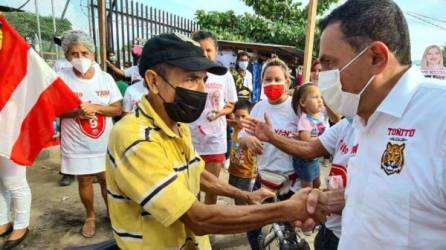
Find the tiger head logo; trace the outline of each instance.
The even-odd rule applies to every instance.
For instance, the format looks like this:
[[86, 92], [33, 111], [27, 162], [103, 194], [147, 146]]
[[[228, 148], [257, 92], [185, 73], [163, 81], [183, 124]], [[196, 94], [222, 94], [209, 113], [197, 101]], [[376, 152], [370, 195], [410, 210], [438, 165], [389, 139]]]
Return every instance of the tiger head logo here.
[[391, 175], [396, 173], [400, 173], [404, 165], [404, 154], [405, 144], [392, 144], [389, 141], [383, 154], [381, 160], [381, 167], [387, 175]]

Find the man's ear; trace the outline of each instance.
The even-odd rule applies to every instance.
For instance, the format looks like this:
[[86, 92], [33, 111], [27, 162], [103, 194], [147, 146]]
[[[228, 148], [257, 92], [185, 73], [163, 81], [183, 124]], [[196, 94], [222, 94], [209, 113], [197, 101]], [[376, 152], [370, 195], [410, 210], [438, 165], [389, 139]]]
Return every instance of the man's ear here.
[[389, 49], [384, 43], [377, 41], [373, 42], [370, 46], [370, 50], [372, 54], [372, 65], [374, 72], [375, 76], [376, 75], [382, 72], [388, 64], [389, 63], [390, 55], [391, 51]]
[[156, 72], [150, 69], [149, 69], [145, 71], [144, 79], [150, 93], [157, 94], [159, 93], [159, 83]]

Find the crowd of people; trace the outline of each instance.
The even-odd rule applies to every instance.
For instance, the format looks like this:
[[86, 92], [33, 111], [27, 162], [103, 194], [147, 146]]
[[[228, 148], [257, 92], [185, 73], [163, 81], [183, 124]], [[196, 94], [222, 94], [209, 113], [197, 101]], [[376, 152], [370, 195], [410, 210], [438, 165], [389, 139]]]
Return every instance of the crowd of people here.
[[[75, 176], [78, 183], [80, 200], [85, 208], [85, 219], [80, 233], [87, 238], [95, 237], [96, 229], [96, 213], [93, 200], [93, 182], [98, 181], [116, 243], [120, 249], [212, 249], [208, 234], [246, 233], [251, 249], [260, 249], [258, 238], [264, 225], [284, 221], [301, 228], [306, 235], [318, 227], [314, 246], [316, 250], [397, 249], [446, 249], [446, 114], [443, 109], [446, 102], [446, 83], [426, 77], [411, 63], [409, 30], [402, 11], [392, 0], [382, 0], [378, 6], [373, 0], [349, 0], [321, 19], [319, 57], [312, 65], [311, 82], [301, 83], [284, 61], [274, 55], [261, 65], [261, 98], [256, 102], [256, 76], [249, 71], [250, 54], [244, 50], [238, 53], [234, 67], [228, 69], [217, 62], [218, 41], [215, 35], [206, 31], [197, 31], [191, 38], [178, 34], [159, 34], [132, 50], [136, 65], [123, 69], [116, 66], [115, 54], [109, 54], [107, 63], [110, 73], [103, 71], [95, 61], [95, 47], [91, 38], [83, 31], [66, 31], [59, 41], [65, 56], [65, 65], [57, 64], [57, 73], [82, 102], [78, 108], [60, 116], [61, 185], [69, 185]], [[0, 236], [8, 236], [2, 249], [13, 249], [27, 237], [31, 210], [31, 192], [26, 179], [26, 169], [5, 158], [0, 158]], [[279, 173], [291, 183], [291, 189], [277, 195], [279, 202], [262, 203], [276, 194], [261, 185], [264, 181], [261, 172]], [[321, 162], [329, 157], [331, 162], [328, 177], [322, 179], [320, 173]], [[217, 203], [218, 195], [234, 199], [234, 206]], [[229, 181], [218, 178], [226, 162], [228, 166]], [[129, 87], [123, 80], [131, 78]]]

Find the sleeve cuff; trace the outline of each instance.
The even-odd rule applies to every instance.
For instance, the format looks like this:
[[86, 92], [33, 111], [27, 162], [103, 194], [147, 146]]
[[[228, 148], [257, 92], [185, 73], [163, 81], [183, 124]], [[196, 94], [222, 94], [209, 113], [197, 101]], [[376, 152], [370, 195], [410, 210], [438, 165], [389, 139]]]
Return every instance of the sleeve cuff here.
[[178, 200], [178, 204], [182, 204], [177, 206], [178, 207], [175, 212], [171, 213], [171, 215], [167, 217], [166, 217], [160, 222], [163, 226], [167, 227], [171, 226], [174, 222], [180, 219], [180, 217], [184, 215], [192, 206], [197, 199], [192, 193], [187, 192], [181, 200]]

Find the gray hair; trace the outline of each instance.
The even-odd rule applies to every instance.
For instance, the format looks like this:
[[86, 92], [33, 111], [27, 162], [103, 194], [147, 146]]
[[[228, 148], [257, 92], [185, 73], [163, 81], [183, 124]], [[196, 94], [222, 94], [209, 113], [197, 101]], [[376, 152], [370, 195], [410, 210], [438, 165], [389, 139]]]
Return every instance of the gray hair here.
[[95, 48], [94, 43], [90, 36], [86, 33], [84, 31], [78, 30], [73, 30], [69, 31], [66, 31], [63, 35], [61, 39], [61, 46], [65, 54], [67, 53], [74, 44], [80, 44], [84, 46], [93, 53], [95, 53]]

